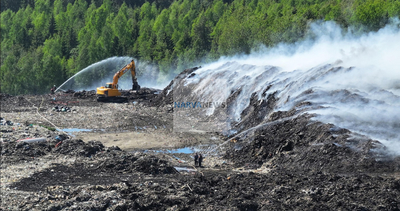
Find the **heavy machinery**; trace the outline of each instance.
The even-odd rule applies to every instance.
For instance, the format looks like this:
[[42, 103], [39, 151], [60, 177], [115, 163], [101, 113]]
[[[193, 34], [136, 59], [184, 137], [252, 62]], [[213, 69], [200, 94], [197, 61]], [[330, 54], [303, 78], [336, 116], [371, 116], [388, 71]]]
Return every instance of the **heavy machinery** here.
[[123, 75], [129, 70], [131, 71], [133, 86], [132, 84], [132, 89], [137, 91], [141, 88], [140, 87], [137, 81], [136, 75], [136, 71], [135, 62], [132, 60], [131, 62], [116, 73], [113, 77], [113, 82], [111, 83], [106, 83], [106, 86], [102, 86], [97, 88], [97, 101], [104, 102], [123, 102], [127, 101], [127, 98], [121, 97], [121, 93], [118, 89], [118, 82], [119, 78]]

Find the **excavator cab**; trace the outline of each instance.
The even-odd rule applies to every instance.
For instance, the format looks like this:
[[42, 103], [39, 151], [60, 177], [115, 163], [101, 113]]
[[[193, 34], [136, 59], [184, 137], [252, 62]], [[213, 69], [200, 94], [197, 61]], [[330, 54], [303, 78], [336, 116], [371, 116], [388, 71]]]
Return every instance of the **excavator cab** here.
[[121, 96], [121, 94], [118, 89], [118, 87], [116, 84], [115, 86], [111, 83], [107, 83], [106, 85], [101, 87], [97, 88], [97, 94], [98, 98], [103, 98], [114, 97]]
[[[114, 89], [113, 84], [111, 83], [106, 83], [106, 84], [105, 88]], [[118, 89], [118, 83], [115, 87], [115, 89]]]

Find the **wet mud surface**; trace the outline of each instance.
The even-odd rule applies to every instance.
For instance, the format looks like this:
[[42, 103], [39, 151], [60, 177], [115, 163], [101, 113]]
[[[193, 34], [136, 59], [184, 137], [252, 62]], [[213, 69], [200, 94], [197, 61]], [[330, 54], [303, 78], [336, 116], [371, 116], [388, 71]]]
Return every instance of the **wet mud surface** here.
[[[353, 133], [345, 129], [313, 120], [312, 115], [304, 114], [298, 116], [298, 111], [276, 112], [271, 111], [277, 99], [272, 94], [265, 102], [259, 102], [253, 97], [249, 105], [242, 113], [242, 121], [231, 123], [238, 133], [226, 135], [215, 133], [190, 134], [174, 133], [171, 88], [178, 89], [183, 87], [172, 87], [172, 84], [163, 90], [143, 90], [142, 94], [125, 92], [124, 96], [128, 97], [128, 103], [97, 103], [94, 92], [61, 92], [54, 95], [26, 96], [15, 96], [1, 95], [2, 122], [1, 129], [1, 199], [0, 206], [2, 210], [400, 210], [400, 158], [388, 154], [381, 143]], [[187, 147], [206, 155], [202, 168], [193, 166], [192, 153], [173, 152], [168, 150]], [[63, 128], [90, 129], [90, 132], [65, 133], [51, 129], [55, 127]], [[46, 142], [34, 143], [23, 143], [20, 139], [46, 137]], [[176, 80], [192, 76], [193, 68], [177, 76]], [[52, 108], [56, 106], [69, 106], [70, 111], [57, 111]], [[169, 140], [160, 146], [153, 143]], [[235, 93], [231, 93], [231, 100], [235, 100]], [[13, 124], [4, 124], [7, 119]], [[128, 141], [129, 146], [121, 144]]]

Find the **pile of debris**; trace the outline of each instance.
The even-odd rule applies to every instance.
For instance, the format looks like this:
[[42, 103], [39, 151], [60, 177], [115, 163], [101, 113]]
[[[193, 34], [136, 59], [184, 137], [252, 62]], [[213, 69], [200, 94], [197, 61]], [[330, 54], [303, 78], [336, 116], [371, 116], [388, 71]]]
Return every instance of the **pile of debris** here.
[[[56, 160], [61, 158], [57, 154], [76, 157], [73, 163], [55, 163], [50, 167], [36, 172], [31, 175], [11, 184], [4, 193], [2, 200], [4, 209], [25, 210], [33, 209], [38, 206], [46, 210], [55, 210], [76, 208], [94, 210], [222, 210], [228, 207], [237, 210], [280, 210], [284, 209], [319, 210], [332, 210], [343, 209], [356, 210], [371, 209], [394, 210], [399, 208], [400, 190], [400, 180], [393, 178], [386, 178], [361, 173], [351, 174], [335, 174], [318, 171], [313, 172], [289, 170], [284, 168], [276, 168], [267, 174], [262, 174], [251, 172], [225, 170], [221, 171], [203, 169], [199, 172], [188, 174], [180, 174], [165, 160], [155, 155], [148, 155], [144, 153], [138, 153], [134, 154], [122, 151], [118, 147], [106, 148], [97, 142], [85, 143], [78, 140], [68, 140], [58, 147], [49, 149], [44, 144], [29, 144], [30, 148], [26, 150], [32, 152], [42, 150]], [[5, 170], [9, 167], [6, 162], [2, 164]], [[40, 157], [29, 163], [40, 162]], [[9, 156], [14, 153], [9, 153], [2, 156]], [[43, 159], [48, 156], [41, 155]]]
[[60, 106], [56, 106], [52, 108], [53, 111], [60, 112], [69, 112], [74, 111], [70, 109], [72, 108], [65, 106], [66, 107], [62, 106], [58, 107]]
[[[95, 98], [96, 96], [96, 92], [97, 91], [93, 90], [88, 91], [84, 90], [82, 91], [78, 91], [73, 93], [73, 97], [78, 98]], [[67, 93], [71, 93], [73, 92], [69, 92]]]
[[5, 120], [4, 118], [0, 117], [0, 125], [7, 125], [12, 126], [15, 124], [13, 122], [9, 120]]
[[[339, 173], [352, 172], [355, 168], [359, 172], [395, 172], [400, 159], [391, 157], [385, 153], [383, 145], [376, 141], [358, 136], [345, 129], [338, 128], [333, 125], [312, 121], [309, 116], [304, 115], [292, 119], [271, 124], [252, 130], [251, 133], [241, 134], [241, 136], [233, 137], [224, 158], [230, 159], [236, 163], [236, 166], [252, 165], [258, 168], [262, 166], [266, 168], [276, 168], [289, 170], [293, 172], [317, 172], [321, 171], [333, 173]], [[378, 161], [378, 158], [385, 158], [385, 162]]]
[[170, 84], [159, 93], [152, 102], [152, 106], [162, 107], [163, 106], [172, 106], [172, 105], [174, 101], [174, 92], [184, 92], [176, 89], [183, 89], [186, 87], [185, 86], [181, 84], [184, 83], [183, 79], [189, 77], [193, 77], [195, 73], [192, 73], [196, 70], [200, 68], [201, 67], [193, 67], [195, 68], [190, 68], [185, 70], [182, 72], [171, 81]]

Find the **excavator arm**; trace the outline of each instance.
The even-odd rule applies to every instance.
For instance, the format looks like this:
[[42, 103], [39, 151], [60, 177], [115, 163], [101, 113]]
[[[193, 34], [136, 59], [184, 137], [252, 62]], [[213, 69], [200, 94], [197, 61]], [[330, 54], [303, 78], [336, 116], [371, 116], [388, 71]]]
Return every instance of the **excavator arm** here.
[[118, 83], [119, 78], [123, 75], [129, 70], [131, 71], [132, 79], [133, 82], [136, 83], [133, 81], [137, 81], [136, 76], [136, 71], [135, 62], [132, 60], [131, 62], [116, 73], [113, 77], [113, 87], [117, 87], [116, 86]]

